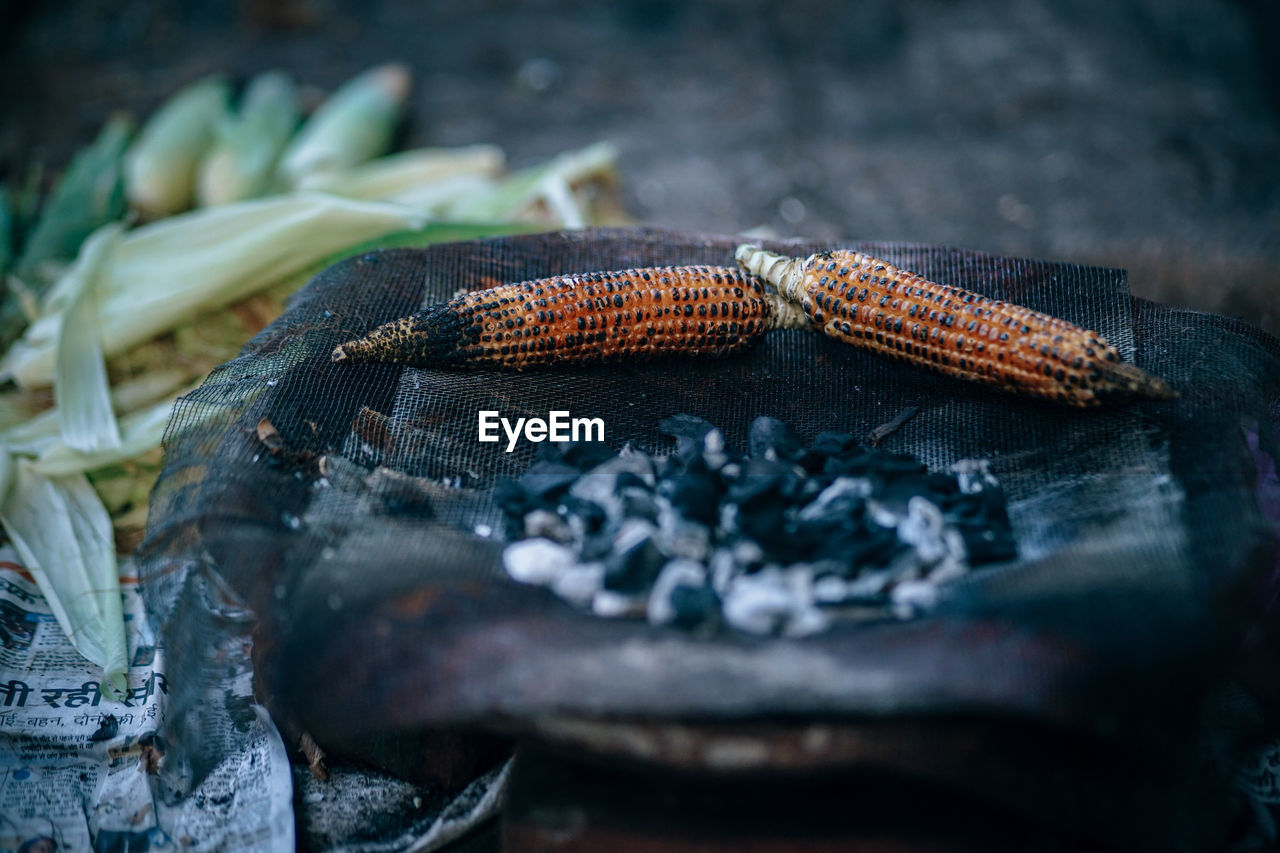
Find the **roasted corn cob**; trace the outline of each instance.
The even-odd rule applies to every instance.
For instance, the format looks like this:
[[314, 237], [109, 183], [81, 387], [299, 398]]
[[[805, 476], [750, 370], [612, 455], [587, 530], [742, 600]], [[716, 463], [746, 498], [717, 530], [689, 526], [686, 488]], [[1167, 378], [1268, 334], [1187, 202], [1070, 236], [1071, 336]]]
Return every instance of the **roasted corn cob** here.
[[753, 278], [728, 267], [686, 266], [559, 276], [472, 292], [376, 328], [365, 336], [339, 345], [332, 352], [333, 361], [389, 361], [417, 366], [487, 365], [517, 368], [554, 363], [636, 360], [668, 354], [719, 356], [741, 351], [774, 327], [804, 325], [804, 317]]
[[1120, 360], [1118, 352], [1097, 333], [1025, 307], [994, 300], [960, 288], [937, 284], [863, 253], [845, 250], [818, 253], [805, 258], [788, 258], [751, 245], [741, 245], [735, 255], [742, 270], [762, 277], [787, 299], [801, 306], [811, 325], [832, 338], [938, 372], [1020, 394], [1083, 407], [1131, 398], [1170, 399], [1178, 395], [1164, 381]]

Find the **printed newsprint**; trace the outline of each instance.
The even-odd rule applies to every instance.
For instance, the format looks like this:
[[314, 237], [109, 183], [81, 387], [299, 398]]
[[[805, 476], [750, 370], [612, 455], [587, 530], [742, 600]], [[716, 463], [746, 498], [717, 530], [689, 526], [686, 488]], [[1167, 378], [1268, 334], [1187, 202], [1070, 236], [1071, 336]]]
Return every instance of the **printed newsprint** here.
[[130, 664], [127, 695], [119, 702], [102, 696], [97, 668], [83, 659], [68, 642], [31, 577], [8, 547], [0, 549], [0, 850], [27, 853], [60, 850], [134, 851], [175, 849], [210, 850], [293, 851], [294, 843], [291, 769], [283, 743], [266, 713], [253, 704], [248, 680], [234, 686], [253, 713], [241, 749], [228, 754], [204, 782], [183, 798], [166, 789], [156, 770], [165, 750], [161, 730], [168, 684], [163, 655], [148, 623], [130, 562], [121, 562], [122, 595]]

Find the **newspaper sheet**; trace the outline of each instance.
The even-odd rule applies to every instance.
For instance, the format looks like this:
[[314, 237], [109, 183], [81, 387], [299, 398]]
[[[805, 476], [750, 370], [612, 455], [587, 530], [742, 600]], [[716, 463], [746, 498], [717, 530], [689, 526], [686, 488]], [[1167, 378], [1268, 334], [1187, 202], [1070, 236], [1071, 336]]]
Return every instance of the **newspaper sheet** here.
[[228, 706], [241, 708], [239, 749], [230, 751], [199, 787], [183, 796], [167, 788], [158, 770], [165, 750], [162, 732], [168, 683], [163, 654], [148, 623], [130, 562], [121, 562], [121, 584], [130, 666], [127, 696], [117, 703], [101, 695], [97, 668], [82, 658], [68, 642], [32, 578], [8, 547], [0, 549], [0, 851], [93, 850], [97, 851], [202, 850], [293, 851], [292, 775], [285, 747], [269, 717], [253, 700], [248, 678], [229, 686]]

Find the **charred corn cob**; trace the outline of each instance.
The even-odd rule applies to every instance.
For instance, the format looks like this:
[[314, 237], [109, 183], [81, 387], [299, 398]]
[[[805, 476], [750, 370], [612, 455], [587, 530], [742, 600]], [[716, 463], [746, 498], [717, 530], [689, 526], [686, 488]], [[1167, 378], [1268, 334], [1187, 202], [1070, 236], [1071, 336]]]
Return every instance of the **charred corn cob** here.
[[795, 308], [767, 291], [758, 280], [728, 267], [686, 266], [559, 276], [478, 290], [385, 325], [333, 349], [333, 361], [388, 361], [416, 366], [484, 365], [517, 368], [554, 363], [635, 360], [670, 354], [719, 356], [741, 351], [774, 327], [804, 325], [804, 319]]
[[1006, 391], [1083, 407], [1131, 398], [1170, 399], [1178, 396], [1164, 381], [1120, 360], [1119, 353], [1097, 333], [1025, 307], [995, 300], [955, 287], [940, 285], [862, 253], [845, 250], [818, 253], [805, 258], [788, 258], [751, 245], [737, 248], [736, 259], [743, 270], [762, 277], [786, 298], [801, 306], [810, 324], [830, 337], [951, 376], [987, 384]]

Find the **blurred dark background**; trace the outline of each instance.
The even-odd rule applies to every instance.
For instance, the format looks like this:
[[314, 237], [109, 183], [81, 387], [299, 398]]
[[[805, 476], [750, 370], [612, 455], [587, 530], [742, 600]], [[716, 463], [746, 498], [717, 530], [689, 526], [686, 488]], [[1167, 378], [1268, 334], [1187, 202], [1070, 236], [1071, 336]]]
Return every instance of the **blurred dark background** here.
[[60, 167], [115, 108], [145, 115], [181, 85], [215, 70], [242, 78], [274, 66], [290, 71], [318, 97], [369, 65], [398, 58], [413, 68], [415, 89], [404, 145], [500, 144], [516, 167], [604, 138], [620, 148], [624, 203], [639, 222], [715, 233], [768, 225], [778, 233], [833, 241], [878, 239], [949, 244], [1004, 253], [1128, 267], [1134, 293], [1280, 327], [1280, 5], [1270, 0], [1033, 0], [750, 3], [620, 2], [442, 2], [311, 0], [165, 3], [158, 0], [69, 0], [0, 6], [0, 177], [38, 158]]

